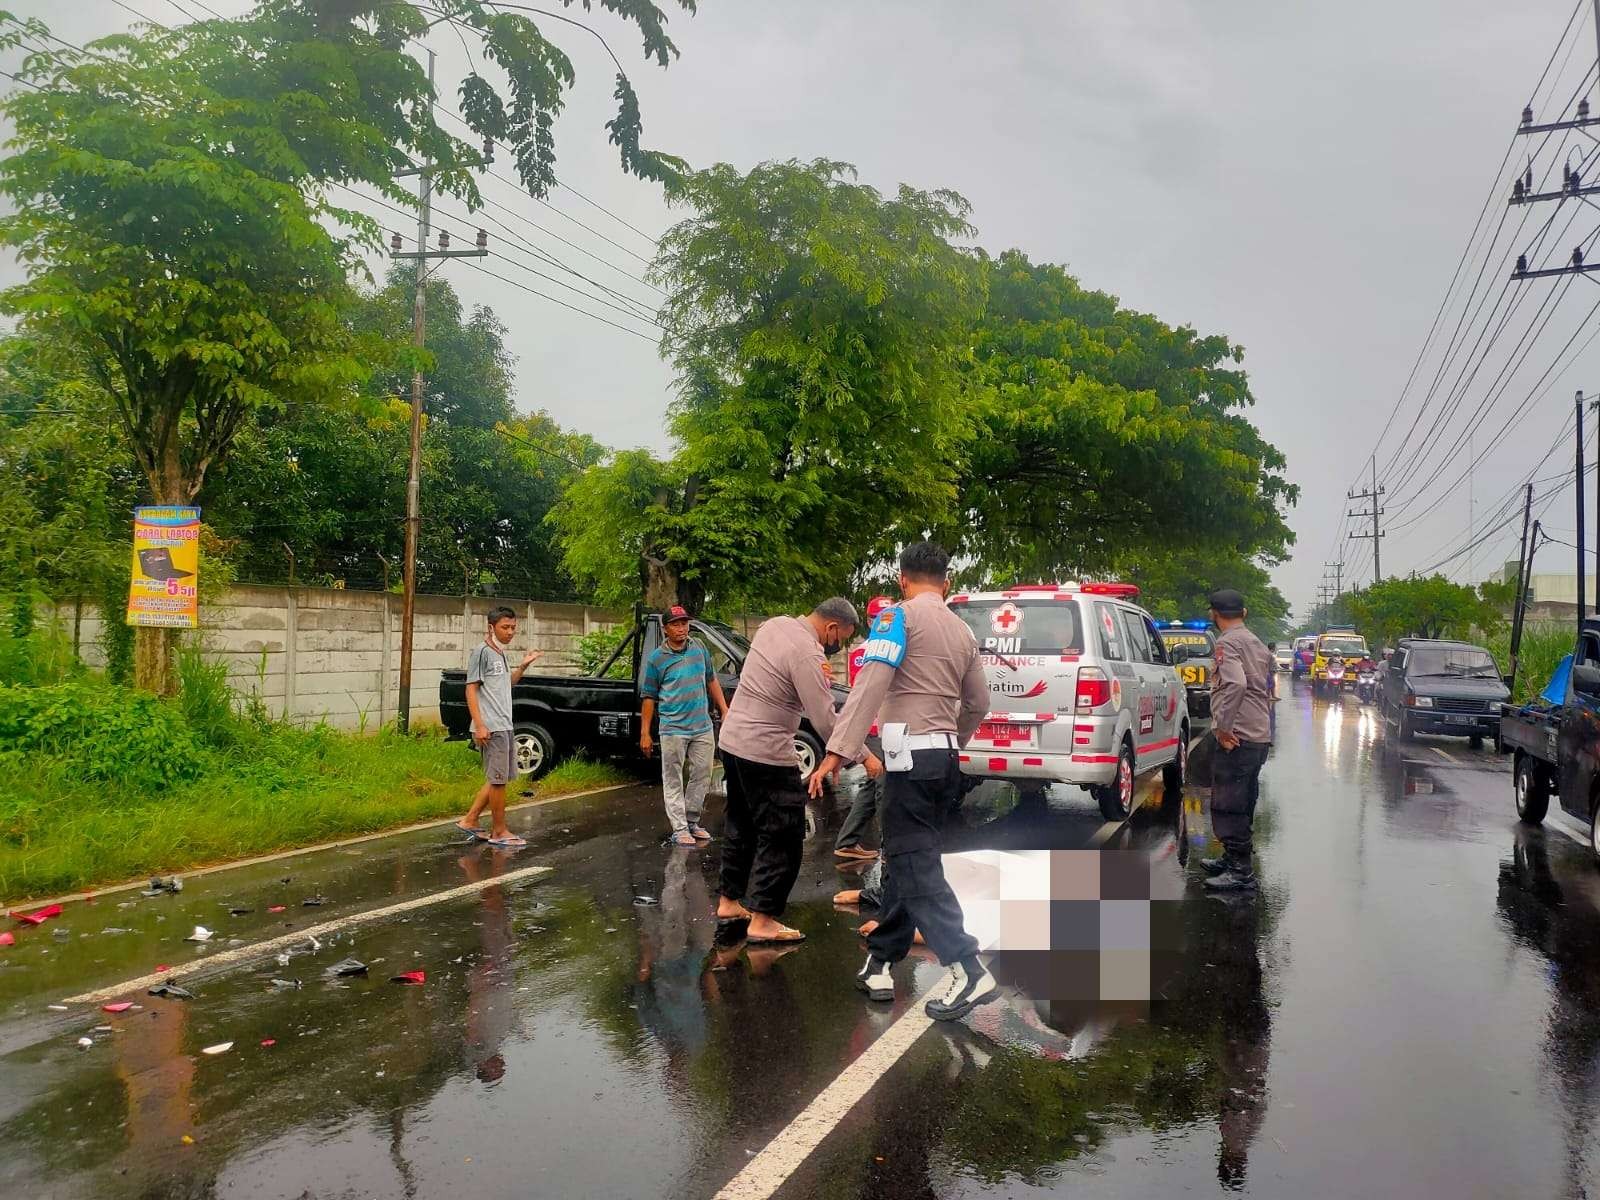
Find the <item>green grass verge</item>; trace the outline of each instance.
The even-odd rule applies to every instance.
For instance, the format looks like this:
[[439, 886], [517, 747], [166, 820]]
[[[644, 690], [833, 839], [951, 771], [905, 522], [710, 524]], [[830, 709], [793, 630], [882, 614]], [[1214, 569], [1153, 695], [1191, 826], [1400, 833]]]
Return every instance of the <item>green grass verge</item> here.
[[[464, 811], [482, 779], [477, 756], [461, 743], [447, 743], [438, 734], [406, 737], [390, 732], [361, 737], [324, 728], [302, 729], [275, 726], [258, 732], [244, 731], [227, 750], [200, 749], [198, 775], [162, 788], [129, 786], [108, 780], [86, 780], [74, 756], [34, 751], [0, 753], [0, 899], [15, 901], [159, 873], [166, 873], [398, 827]], [[545, 797], [624, 781], [631, 777], [609, 765], [574, 758], [558, 766], [536, 787]]]
[[[1557, 623], [1530, 623], [1525, 627], [1519, 650], [1519, 667], [1513, 702], [1522, 703], [1535, 699], [1548, 683], [1561, 658], [1573, 652], [1575, 641], [1575, 624]], [[1494, 654], [1502, 672], [1509, 670], [1509, 627], [1499, 630], [1482, 643]]]

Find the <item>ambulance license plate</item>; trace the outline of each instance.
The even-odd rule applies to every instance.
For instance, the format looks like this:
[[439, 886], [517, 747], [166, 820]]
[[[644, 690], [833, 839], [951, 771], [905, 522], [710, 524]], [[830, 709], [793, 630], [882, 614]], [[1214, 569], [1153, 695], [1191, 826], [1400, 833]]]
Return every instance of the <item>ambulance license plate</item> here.
[[1033, 736], [1033, 726], [1024, 724], [1001, 722], [984, 722], [980, 726], [976, 736], [981, 739], [993, 741], [1002, 740], [1018, 743], [1025, 742], [1031, 744]]

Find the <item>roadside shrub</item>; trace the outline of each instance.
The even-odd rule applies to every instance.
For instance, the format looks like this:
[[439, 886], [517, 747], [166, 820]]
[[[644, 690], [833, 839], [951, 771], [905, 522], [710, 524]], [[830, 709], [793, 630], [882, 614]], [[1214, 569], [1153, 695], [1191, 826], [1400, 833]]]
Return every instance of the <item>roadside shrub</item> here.
[[[614, 627], [596, 629], [582, 637], [578, 643], [577, 650], [580, 668], [583, 675], [594, 676], [612, 653], [632, 632], [631, 627], [623, 624]], [[608, 678], [630, 679], [631, 667], [629, 656], [624, 655], [615, 662], [607, 674]]]
[[221, 748], [231, 746], [237, 739], [239, 721], [233, 708], [234, 694], [228, 682], [227, 663], [208, 661], [200, 644], [190, 642], [177, 648], [176, 663], [179, 686], [177, 702], [192, 732], [206, 744]]
[[107, 782], [144, 790], [153, 790], [198, 777], [202, 771], [203, 748], [190, 730], [179, 709], [146, 693], [89, 679], [36, 687], [0, 686], [0, 751], [33, 751], [57, 758], [72, 779]]
[[22, 592], [13, 598], [11, 611], [0, 625], [0, 684], [40, 684], [57, 682], [68, 677], [76, 667], [70, 639], [60, 624], [52, 619], [41, 619], [32, 597]]
[[[1575, 644], [1575, 624], [1541, 622], [1528, 624], [1524, 629], [1520, 647], [1520, 663], [1512, 699], [1515, 704], [1534, 700], [1548, 683], [1561, 659], [1572, 652]], [[1503, 628], [1481, 643], [1493, 653], [1502, 673], [1510, 669], [1510, 628]]]

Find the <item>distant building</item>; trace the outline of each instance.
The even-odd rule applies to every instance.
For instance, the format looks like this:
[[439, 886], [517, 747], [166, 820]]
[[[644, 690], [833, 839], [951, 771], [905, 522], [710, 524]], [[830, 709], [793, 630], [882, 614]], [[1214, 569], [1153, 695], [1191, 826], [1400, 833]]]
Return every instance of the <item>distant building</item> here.
[[[1576, 573], [1535, 573], [1529, 579], [1530, 598], [1527, 617], [1531, 621], [1554, 620], [1575, 620], [1578, 600]], [[1505, 563], [1495, 577], [1498, 582], [1515, 582], [1520, 565], [1514, 560]], [[1590, 577], [1586, 582], [1592, 607], [1596, 581]]]

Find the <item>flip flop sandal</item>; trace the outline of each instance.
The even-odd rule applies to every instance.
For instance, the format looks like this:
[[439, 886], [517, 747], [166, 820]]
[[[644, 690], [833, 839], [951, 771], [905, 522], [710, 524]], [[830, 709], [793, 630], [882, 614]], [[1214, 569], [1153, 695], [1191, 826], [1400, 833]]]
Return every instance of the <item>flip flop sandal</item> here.
[[460, 833], [468, 835], [474, 840], [486, 840], [488, 836], [487, 832], [477, 827], [470, 827], [457, 822], [452, 824]]
[[793, 944], [806, 940], [806, 935], [797, 930], [787, 929], [778, 934], [766, 936], [748, 936], [746, 940], [748, 945], [766, 945]]
[[868, 860], [878, 858], [878, 852], [858, 846], [849, 846], [835, 849], [834, 854], [838, 858]]
[[500, 838], [486, 838], [487, 844], [492, 847], [503, 848], [519, 848], [527, 846], [527, 840], [516, 835]]

